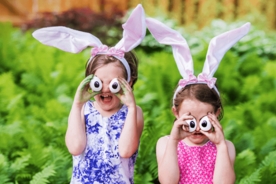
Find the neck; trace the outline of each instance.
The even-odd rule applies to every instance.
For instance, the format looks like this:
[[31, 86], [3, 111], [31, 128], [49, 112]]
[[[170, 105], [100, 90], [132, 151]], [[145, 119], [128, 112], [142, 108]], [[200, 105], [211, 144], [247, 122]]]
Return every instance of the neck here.
[[95, 100], [93, 103], [96, 110], [104, 117], [108, 117], [108, 118], [110, 117], [117, 112], [122, 108], [123, 104], [120, 103], [117, 108], [114, 108], [108, 111], [104, 110], [101, 108], [99, 106]]

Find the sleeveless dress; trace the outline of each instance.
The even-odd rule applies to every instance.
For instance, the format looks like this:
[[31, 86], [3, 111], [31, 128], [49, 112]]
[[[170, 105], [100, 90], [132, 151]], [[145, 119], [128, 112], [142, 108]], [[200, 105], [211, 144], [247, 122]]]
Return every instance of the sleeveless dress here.
[[103, 117], [95, 108], [92, 101], [87, 101], [84, 107], [84, 112], [86, 129], [87, 143], [86, 147], [83, 153], [77, 156], [73, 156], [73, 171], [71, 179], [71, 184], [133, 184], [133, 180], [134, 166], [136, 160], [137, 152], [129, 158], [124, 158], [120, 157], [119, 152], [119, 140], [120, 136], [128, 111], [127, 106], [123, 105], [121, 109], [110, 117]]
[[178, 144], [177, 150], [178, 156], [178, 162], [180, 170], [180, 179], [179, 183], [182, 184], [212, 184], [213, 177], [216, 159], [217, 154], [217, 150], [215, 144], [210, 141], [201, 146], [189, 146], [182, 141], [181, 140]]

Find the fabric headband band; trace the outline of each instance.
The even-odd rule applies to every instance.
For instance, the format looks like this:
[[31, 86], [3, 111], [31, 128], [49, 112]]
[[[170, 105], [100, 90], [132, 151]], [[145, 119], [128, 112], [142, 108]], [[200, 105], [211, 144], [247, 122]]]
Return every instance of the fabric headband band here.
[[187, 79], [180, 79], [178, 84], [178, 88], [175, 92], [176, 95], [177, 91], [178, 91], [186, 86], [193, 84], [206, 84], [210, 89], [214, 89], [220, 97], [220, 94], [218, 90], [215, 85], [217, 79], [213, 77], [213, 79], [212, 77], [210, 81], [206, 76], [201, 73], [201, 75], [200, 73], [198, 77], [197, 77], [193, 75], [192, 74], [191, 78]]
[[109, 47], [105, 45], [101, 45], [103, 46], [97, 47], [92, 48], [91, 52], [91, 56], [87, 64], [87, 66], [89, 65], [93, 58], [97, 55], [101, 55], [101, 54], [115, 57], [117, 59], [123, 64], [126, 70], [127, 74], [127, 81], [130, 82], [131, 76], [131, 72], [130, 67], [128, 63], [124, 57], [124, 51], [114, 48], [115, 47], [107, 48]]
[[188, 78], [186, 79], [180, 79], [178, 85], [177, 89], [175, 91], [173, 99], [175, 99], [177, 93], [186, 86], [188, 85], [195, 84], [206, 84], [210, 89], [214, 89], [220, 97], [220, 94], [218, 90], [215, 85], [217, 79], [213, 77], [210, 80], [207, 75], [202, 73], [197, 76], [199, 77], [194, 76], [191, 71], [186, 71], [187, 75], [188, 73]]
[[206, 84], [210, 89], [214, 89], [219, 96], [220, 96], [220, 94], [216, 86], [215, 85], [211, 87], [211, 86], [207, 84], [210, 82], [201, 81], [196, 78], [194, 79], [196, 80], [191, 81], [187, 81], [183, 82], [183, 79], [180, 79], [178, 85], [178, 86], [174, 93], [173, 98], [174, 100], [178, 92], [186, 87], [186, 86], [194, 84]]

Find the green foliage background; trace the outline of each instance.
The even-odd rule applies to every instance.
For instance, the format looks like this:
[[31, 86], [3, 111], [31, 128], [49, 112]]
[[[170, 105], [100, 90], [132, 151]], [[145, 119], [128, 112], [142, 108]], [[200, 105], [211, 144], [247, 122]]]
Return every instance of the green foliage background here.
[[[64, 139], [67, 126], [67, 120], [76, 88], [84, 77], [84, 67], [90, 53], [89, 49], [79, 54], [66, 53], [57, 49], [43, 45], [34, 39], [29, 32], [24, 33], [8, 24], [0, 24], [0, 31], [0, 183], [27, 183], [36, 184], [53, 183], [58, 184], [69, 183], [71, 175], [72, 165], [71, 156], [67, 150]], [[223, 98], [224, 108], [224, 117], [221, 122], [224, 128], [225, 136], [235, 144], [237, 155], [235, 166], [237, 182], [242, 184], [253, 183], [274, 183], [276, 179], [276, 110], [275, 106], [276, 98], [276, 40], [275, 33], [267, 33], [253, 26], [249, 34], [245, 37], [229, 51], [225, 55], [215, 75], [218, 79], [217, 84]], [[155, 145], [159, 137], [169, 134], [174, 119], [171, 112], [171, 102], [174, 89], [180, 77], [169, 47], [158, 45], [148, 34], [142, 45], [135, 51], [140, 60], [139, 71], [139, 78], [134, 90], [137, 103], [144, 110], [145, 127], [142, 135], [138, 158], [135, 169], [135, 183], [141, 184], [152, 183], [158, 183], [157, 176], [157, 167], [155, 153]], [[186, 38], [192, 52], [196, 75], [201, 71], [210, 39], [218, 34], [243, 24], [239, 22], [228, 24], [216, 19], [210, 26], [197, 32], [189, 33], [179, 29]]]

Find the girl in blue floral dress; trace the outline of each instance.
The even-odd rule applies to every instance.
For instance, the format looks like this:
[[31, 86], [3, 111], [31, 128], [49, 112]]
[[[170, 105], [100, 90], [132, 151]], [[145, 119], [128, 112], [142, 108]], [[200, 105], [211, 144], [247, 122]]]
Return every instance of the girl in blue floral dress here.
[[138, 60], [131, 50], [140, 44], [144, 37], [146, 32], [146, 28], [144, 10], [140, 4], [133, 11], [123, 27], [123, 37], [113, 48], [102, 44], [100, 40], [91, 34], [63, 27], [52, 27], [39, 29], [33, 33], [33, 36], [44, 44], [56, 47], [65, 51], [76, 53], [81, 51], [88, 46], [93, 46], [90, 59], [88, 60], [86, 68], [86, 77], [80, 84], [76, 92], [68, 120], [68, 126], [66, 134], [66, 144], [69, 151], [73, 156], [73, 171], [71, 180], [71, 184], [133, 184], [134, 166], [136, 159], [139, 144], [139, 140], [143, 129], [143, 114], [141, 108], [136, 104], [132, 89], [137, 79]]
[[[69, 150], [73, 155], [73, 173], [71, 183], [114, 183], [122, 184], [133, 183], [133, 177], [134, 165], [136, 158], [139, 140], [143, 127], [143, 119], [142, 110], [136, 105], [131, 86], [135, 83], [137, 75], [137, 70], [132, 72], [131, 85], [125, 79], [125, 71], [120, 61], [112, 56], [102, 55], [97, 55], [89, 64], [86, 71], [88, 76], [80, 85], [77, 91], [73, 105], [70, 113], [68, 127], [66, 137], [66, 143]], [[109, 83], [115, 78], [117, 78], [123, 92], [116, 95], [111, 92]], [[102, 89], [100, 93], [87, 91], [89, 84], [96, 85], [98, 81], [94, 79], [100, 79], [102, 85]], [[124, 55], [131, 63], [134, 68], [137, 66], [137, 60], [130, 51]], [[95, 101], [88, 100], [95, 94]]]

